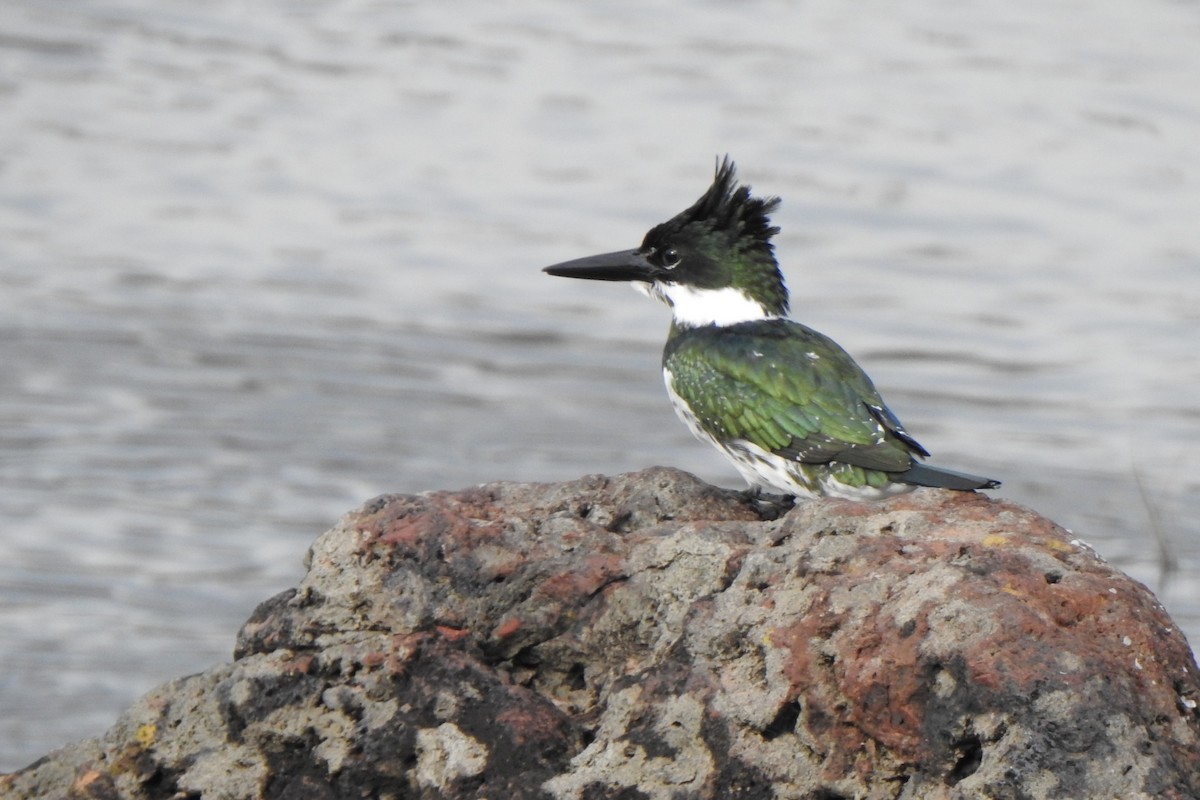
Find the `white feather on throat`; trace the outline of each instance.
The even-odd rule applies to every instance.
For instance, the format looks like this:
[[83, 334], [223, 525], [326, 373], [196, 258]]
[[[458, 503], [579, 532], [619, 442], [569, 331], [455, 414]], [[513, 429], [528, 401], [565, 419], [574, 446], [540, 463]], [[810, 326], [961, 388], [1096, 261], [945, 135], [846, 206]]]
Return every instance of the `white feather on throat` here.
[[729, 287], [717, 289], [703, 289], [683, 284], [656, 282], [652, 283], [634, 282], [633, 286], [638, 291], [671, 307], [675, 323], [683, 327], [697, 327], [707, 325], [727, 326], [743, 322], [780, 318], [778, 314], [771, 313], [759, 302], [740, 289]]

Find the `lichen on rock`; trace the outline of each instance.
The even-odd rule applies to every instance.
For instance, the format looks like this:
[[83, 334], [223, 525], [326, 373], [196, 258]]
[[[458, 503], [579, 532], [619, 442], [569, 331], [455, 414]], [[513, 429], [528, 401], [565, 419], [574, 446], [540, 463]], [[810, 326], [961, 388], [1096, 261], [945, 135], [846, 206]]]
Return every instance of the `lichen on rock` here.
[[1188, 643], [1151, 594], [1048, 520], [1013, 504], [967, 493], [922, 490], [873, 503], [817, 499], [769, 521], [738, 493], [717, 489], [677, 470], [657, 469], [559, 484], [496, 483], [462, 491], [381, 497], [348, 515], [313, 544], [302, 584], [262, 604], [239, 633], [233, 663], [164, 685], [137, 702], [105, 736], [69, 746], [0, 781], [0, 797], [159, 798], [633, 798], [1200, 798], [1200, 683]]

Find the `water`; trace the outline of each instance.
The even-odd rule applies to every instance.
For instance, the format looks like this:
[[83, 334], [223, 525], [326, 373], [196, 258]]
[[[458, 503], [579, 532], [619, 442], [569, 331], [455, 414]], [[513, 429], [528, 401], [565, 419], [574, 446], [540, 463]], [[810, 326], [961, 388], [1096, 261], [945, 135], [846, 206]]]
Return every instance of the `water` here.
[[[551, 481], [670, 463], [732, 487], [738, 476], [675, 421], [657, 377], [666, 312], [620, 287], [548, 279], [537, 268], [571, 257], [637, 245], [645, 229], [689, 204], [708, 184], [715, 155], [730, 151], [757, 190], [783, 195], [778, 246], [799, 318], [836, 338], [862, 361], [894, 408], [941, 463], [1004, 478], [1001, 494], [1056, 518], [1158, 593], [1194, 642], [1200, 639], [1197, 529], [1200, 368], [1195, 342], [1200, 313], [1200, 47], [1200, 7], [1195, 2], [891, 3], [777, 2], [670, 4], [267, 2], [261, 3], [9, 2], [0, 32], [0, 770], [16, 768], [66, 741], [101, 732], [132, 699], [160, 682], [228, 660], [235, 631], [257, 603], [299, 580], [304, 549], [343, 512], [378, 493], [459, 487], [496, 479]], [[1179, 567], [1164, 580], [1156, 529]]]

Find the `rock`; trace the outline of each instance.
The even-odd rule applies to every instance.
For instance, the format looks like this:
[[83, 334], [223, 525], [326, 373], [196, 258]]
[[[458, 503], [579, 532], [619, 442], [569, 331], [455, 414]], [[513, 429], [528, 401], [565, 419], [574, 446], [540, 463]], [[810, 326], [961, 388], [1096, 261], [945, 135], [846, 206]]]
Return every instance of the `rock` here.
[[26, 798], [554, 798], [558, 800], [727, 798], [1200, 798], [1200, 682], [1187, 642], [1152, 595], [1057, 526], [1021, 507], [980, 495], [926, 490], [873, 503], [827, 500], [804, 503], [775, 521], [763, 521], [741, 495], [709, 486], [678, 470], [656, 469], [555, 485], [499, 483], [461, 491], [382, 497], [349, 515], [314, 544], [302, 585], [261, 604], [238, 636], [234, 663], [164, 685], [136, 703], [105, 736], [68, 747], [0, 780], [0, 796]]

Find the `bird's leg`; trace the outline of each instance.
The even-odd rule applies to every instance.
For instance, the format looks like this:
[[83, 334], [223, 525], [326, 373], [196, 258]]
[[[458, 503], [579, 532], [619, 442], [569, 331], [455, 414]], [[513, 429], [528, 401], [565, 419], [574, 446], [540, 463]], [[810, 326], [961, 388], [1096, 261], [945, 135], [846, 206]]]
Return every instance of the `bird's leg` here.
[[780, 494], [771, 494], [764, 491], [761, 486], [755, 486], [740, 492], [747, 504], [751, 505], [764, 521], [774, 520], [783, 516], [794, 507], [795, 499], [794, 495]]

